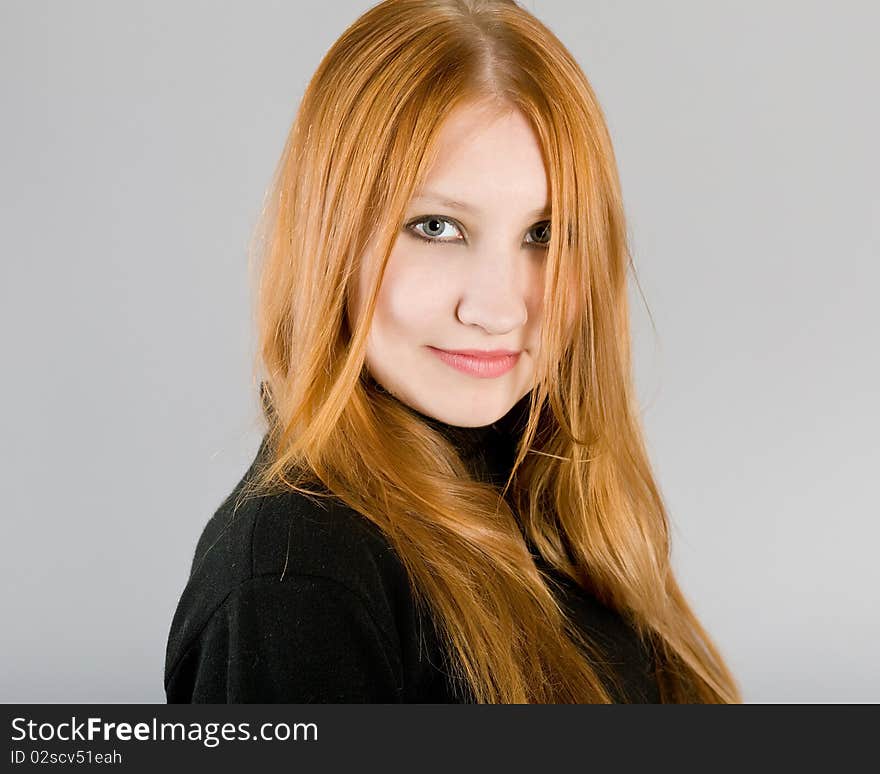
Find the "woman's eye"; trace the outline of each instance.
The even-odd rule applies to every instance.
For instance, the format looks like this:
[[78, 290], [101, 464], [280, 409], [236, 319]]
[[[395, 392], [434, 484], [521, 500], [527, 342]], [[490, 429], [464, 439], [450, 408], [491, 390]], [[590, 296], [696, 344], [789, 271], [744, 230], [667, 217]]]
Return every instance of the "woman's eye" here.
[[[456, 225], [449, 220], [445, 218], [437, 216], [430, 216], [410, 223], [408, 227], [415, 235], [424, 239], [430, 242], [443, 242], [458, 241], [461, 236]], [[452, 228], [452, 233], [448, 232], [446, 227]], [[454, 237], [457, 232], [458, 238]]]
[[529, 243], [544, 246], [548, 245], [550, 241], [550, 221], [545, 221], [538, 224], [531, 229], [529, 233], [535, 233], [535, 240]]

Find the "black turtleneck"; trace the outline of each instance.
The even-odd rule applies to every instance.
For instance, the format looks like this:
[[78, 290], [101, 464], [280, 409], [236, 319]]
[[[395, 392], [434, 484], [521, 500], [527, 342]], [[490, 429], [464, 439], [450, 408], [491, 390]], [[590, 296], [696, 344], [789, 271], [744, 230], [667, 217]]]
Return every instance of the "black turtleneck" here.
[[[407, 572], [382, 531], [338, 500], [315, 502], [293, 491], [236, 502], [236, 497], [267, 449], [265, 437], [251, 466], [203, 529], [169, 632], [165, 666], [165, 690], [168, 703], [449, 702], [472, 701], [467, 688], [453, 682], [444, 668], [445, 649], [415, 603]], [[599, 646], [615, 667], [624, 689], [624, 696], [608, 686], [617, 701], [658, 702], [659, 697], [649, 652], [623, 617], [545, 563], [533, 548], [533, 555], [572, 622]], [[517, 441], [525, 425], [529, 404], [528, 393], [501, 419], [483, 427], [457, 427], [415, 412], [452, 442], [476, 476], [502, 487], [514, 462]]]
[[526, 393], [503, 417], [486, 426], [467, 427], [451, 425], [417, 411], [420, 418], [433, 428], [439, 431], [455, 446], [463, 460], [478, 479], [503, 487], [515, 460], [516, 444], [525, 428], [529, 409], [530, 393]]

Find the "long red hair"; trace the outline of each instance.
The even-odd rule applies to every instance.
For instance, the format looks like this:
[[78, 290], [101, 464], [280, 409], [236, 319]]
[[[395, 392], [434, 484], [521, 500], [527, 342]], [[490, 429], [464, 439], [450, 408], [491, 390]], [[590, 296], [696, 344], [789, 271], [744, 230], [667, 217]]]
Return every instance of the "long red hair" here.
[[[256, 312], [259, 374], [272, 404], [266, 414], [270, 459], [245, 496], [292, 488], [317, 497], [326, 490], [381, 528], [401, 557], [420, 601], [433, 617], [448, 646], [449, 666], [478, 702], [610, 702], [602, 654], [571, 625], [530, 556], [518, 523], [550, 564], [623, 614], [653, 649], [664, 702], [741, 702], [735, 679], [681, 592], [672, 572], [667, 514], [646, 453], [631, 374], [627, 273], [632, 267], [614, 151], [602, 111], [583, 71], [557, 37], [529, 12], [510, 0], [385, 0], [359, 17], [328, 51], [307, 87], [275, 173], [253, 247], [258, 273]], [[410, 198], [432, 163], [437, 132], [446, 116], [459, 106], [488, 99], [523, 112], [540, 140], [550, 183], [552, 227], [546, 266], [541, 347], [528, 418], [514, 468], [503, 490], [473, 478], [450, 442], [387, 394], [371, 388], [364, 367], [365, 344], [381, 279]], [[346, 317], [362, 260], [378, 261], [360, 319]]]

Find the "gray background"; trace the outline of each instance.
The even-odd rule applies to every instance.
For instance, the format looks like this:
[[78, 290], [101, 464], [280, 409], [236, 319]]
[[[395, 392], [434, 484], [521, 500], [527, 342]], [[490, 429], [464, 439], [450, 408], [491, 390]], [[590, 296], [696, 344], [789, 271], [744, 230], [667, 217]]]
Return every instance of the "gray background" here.
[[[240, 477], [259, 443], [258, 408], [250, 373], [253, 339], [246, 248], [267, 184], [308, 78], [331, 43], [371, 2], [8, 2], [0, 4], [2, 280], [0, 301], [3, 359], [1, 699], [12, 702], [161, 702], [166, 635], [201, 527]], [[525, 3], [561, 37], [584, 67], [605, 110], [618, 154], [638, 276], [651, 315], [632, 287], [636, 372], [649, 448], [673, 524], [673, 559], [683, 588], [738, 675], [748, 702], [876, 701], [880, 698], [878, 538], [878, 268], [877, 49], [871, 45], [880, 21], [880, 5], [867, 2], [612, 2], [535, 0]]]

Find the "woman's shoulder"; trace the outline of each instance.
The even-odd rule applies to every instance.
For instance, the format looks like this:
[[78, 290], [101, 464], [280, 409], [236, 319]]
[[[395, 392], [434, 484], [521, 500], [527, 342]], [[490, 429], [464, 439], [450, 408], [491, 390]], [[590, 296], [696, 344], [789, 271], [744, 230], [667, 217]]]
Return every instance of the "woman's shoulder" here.
[[380, 528], [338, 498], [329, 495], [311, 496], [292, 490], [262, 494], [243, 496], [245, 483], [252, 477], [259, 454], [254, 462], [204, 526], [197, 542], [190, 568], [189, 580], [207, 585], [218, 595], [243, 582], [256, 577], [287, 576], [292, 574], [326, 576], [360, 589], [380, 576], [393, 576], [396, 581], [402, 568], [396, 553]]
[[170, 675], [182, 658], [228, 615], [240, 616], [240, 607], [259, 596], [261, 606], [276, 600], [266, 614], [279, 617], [278, 626], [286, 626], [280, 618], [315, 618], [315, 612], [351, 622], [362, 619], [388, 645], [405, 648], [417, 616], [405, 569], [381, 529], [336, 497], [311, 497], [294, 490], [242, 497], [244, 486], [255, 468], [253, 464], [207, 522], [197, 542], [188, 579], [173, 617], [166, 655], [166, 673]]
[[380, 528], [336, 497], [328, 495], [311, 496], [292, 490], [241, 497], [243, 479], [206, 523], [196, 545], [190, 570], [190, 581], [206, 582], [220, 593], [247, 580], [261, 577], [282, 579], [289, 575], [326, 576], [357, 588], [367, 585], [378, 576], [398, 575], [402, 567], [393, 548]]

